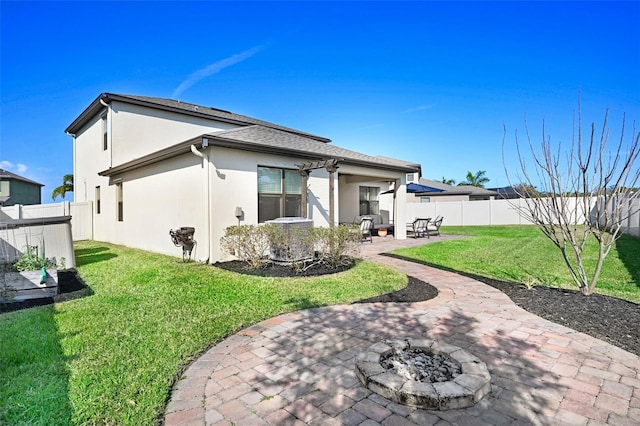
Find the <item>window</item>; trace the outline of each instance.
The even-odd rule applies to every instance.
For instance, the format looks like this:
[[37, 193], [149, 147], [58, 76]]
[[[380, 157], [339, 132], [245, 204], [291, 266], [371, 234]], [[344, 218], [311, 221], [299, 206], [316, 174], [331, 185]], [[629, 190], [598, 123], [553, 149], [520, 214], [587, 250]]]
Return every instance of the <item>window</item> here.
[[258, 167], [258, 220], [260, 223], [280, 217], [296, 217], [301, 215], [302, 191], [302, 177], [297, 170], [293, 170], [265, 167]]
[[420, 198], [420, 202], [423, 203], [430, 203], [431, 201], [430, 202], [430, 197], [426, 196], [421, 196]]
[[414, 173], [408, 173], [406, 176], [408, 182], [413, 182], [414, 178]]
[[101, 116], [102, 123], [103, 143], [103, 150], [107, 150], [108, 148], [108, 115], [109, 114], [105, 113]]
[[379, 214], [379, 200], [378, 198], [380, 189], [377, 187], [368, 187], [361, 186], [359, 189], [359, 215]]
[[96, 214], [100, 214], [101, 210], [101, 191], [100, 186], [96, 186], [95, 189], [95, 196], [96, 210]]
[[122, 222], [123, 220], [123, 188], [122, 183], [118, 183], [117, 182], [116, 187], [117, 215], [117, 221]]

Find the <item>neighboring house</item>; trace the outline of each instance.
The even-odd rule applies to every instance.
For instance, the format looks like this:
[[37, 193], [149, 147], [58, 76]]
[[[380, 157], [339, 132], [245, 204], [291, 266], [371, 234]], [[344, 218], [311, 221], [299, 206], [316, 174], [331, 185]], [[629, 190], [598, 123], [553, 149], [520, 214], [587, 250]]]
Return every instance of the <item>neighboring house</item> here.
[[[182, 226], [195, 227], [196, 260], [213, 262], [224, 259], [218, 244], [228, 225], [255, 224], [279, 217], [305, 217], [313, 219], [315, 227], [353, 221], [354, 216], [364, 213], [396, 218], [396, 238], [406, 238], [406, 173], [419, 173], [420, 166], [404, 161], [360, 153], [335, 146], [326, 138], [227, 111], [168, 99], [103, 93], [94, 100], [65, 131], [74, 138], [74, 201], [92, 201], [94, 205], [94, 239], [175, 255], [180, 252], [171, 243], [168, 231]], [[389, 189], [391, 183], [399, 189], [390, 202], [382, 203], [378, 195]]]
[[461, 185], [457, 186], [449, 185], [438, 181], [420, 178], [415, 183], [428, 187], [428, 191], [407, 193], [407, 202], [419, 203], [453, 201], [468, 201], [487, 200], [494, 199], [498, 194], [494, 191], [469, 185]]
[[10, 206], [19, 204], [26, 205], [41, 204], [41, 189], [44, 185], [29, 179], [23, 177], [3, 169], [0, 169], [0, 206]]
[[497, 194], [496, 198], [503, 199], [510, 199], [521, 198], [520, 194], [511, 186], [506, 186], [508, 187], [490, 188], [488, 189], [497, 193]]

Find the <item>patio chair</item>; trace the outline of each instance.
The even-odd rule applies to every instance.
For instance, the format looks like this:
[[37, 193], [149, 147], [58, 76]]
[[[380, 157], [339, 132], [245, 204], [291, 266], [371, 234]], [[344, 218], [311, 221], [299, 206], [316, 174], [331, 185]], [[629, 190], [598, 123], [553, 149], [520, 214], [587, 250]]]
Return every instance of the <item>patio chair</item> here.
[[431, 218], [417, 218], [411, 223], [407, 224], [407, 236], [411, 236], [409, 235], [412, 234], [413, 238], [416, 238], [424, 236], [426, 232], [428, 224]]
[[439, 236], [440, 234], [439, 230], [443, 220], [443, 216], [437, 216], [434, 220], [429, 222], [426, 229], [426, 234], [428, 239], [431, 233], [435, 233], [435, 235]]
[[362, 241], [367, 241], [367, 239], [371, 242], [373, 242], [372, 238], [373, 220], [371, 217], [363, 217], [361, 220], [360, 224], [360, 228], [362, 235]]

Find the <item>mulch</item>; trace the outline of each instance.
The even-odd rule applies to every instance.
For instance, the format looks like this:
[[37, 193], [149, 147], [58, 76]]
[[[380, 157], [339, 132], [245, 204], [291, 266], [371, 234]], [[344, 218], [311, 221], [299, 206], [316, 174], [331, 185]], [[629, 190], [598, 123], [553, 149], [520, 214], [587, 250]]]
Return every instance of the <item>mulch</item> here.
[[87, 296], [93, 294], [91, 290], [79, 276], [75, 268], [63, 271], [58, 271], [58, 282], [59, 294], [54, 297], [8, 302], [10, 303], [0, 303], [0, 313], [10, 312], [38, 306], [43, 306]]
[[[640, 305], [624, 300], [599, 294], [593, 294], [587, 297], [578, 291], [540, 286], [529, 289], [525, 285], [492, 279], [472, 274], [464, 273], [439, 266], [395, 255], [385, 254], [388, 256], [419, 263], [467, 276], [502, 291], [517, 305], [527, 311], [548, 320], [607, 342], [634, 354], [640, 356]], [[423, 299], [420, 292], [415, 292], [415, 298], [411, 298], [409, 294], [405, 294], [406, 302], [416, 302], [429, 299]]]
[[[578, 291], [546, 287], [535, 287], [529, 290], [525, 285], [490, 279], [480, 276], [452, 271], [470, 277], [493, 287], [503, 292], [520, 307], [538, 316], [607, 342], [640, 356], [640, 305], [628, 301], [598, 294], [584, 296]], [[51, 304], [86, 296], [92, 294], [91, 289], [84, 283], [75, 270], [59, 271], [59, 285], [60, 293], [56, 297], [18, 302], [0, 303], [0, 313]], [[355, 303], [393, 302], [408, 303], [423, 301], [435, 298], [438, 293], [436, 288], [413, 277], [409, 277], [408, 285], [404, 288], [394, 292], [361, 300]], [[243, 273], [252, 273], [256, 275], [281, 277], [292, 276], [313, 276], [339, 272], [335, 270], [320, 266], [297, 273], [286, 265], [275, 265], [255, 271], [248, 270], [243, 262], [224, 262], [215, 265], [222, 268]], [[341, 270], [346, 270], [351, 266], [346, 264]], [[429, 266], [445, 269], [435, 265], [424, 263]], [[402, 258], [411, 261], [416, 260]]]

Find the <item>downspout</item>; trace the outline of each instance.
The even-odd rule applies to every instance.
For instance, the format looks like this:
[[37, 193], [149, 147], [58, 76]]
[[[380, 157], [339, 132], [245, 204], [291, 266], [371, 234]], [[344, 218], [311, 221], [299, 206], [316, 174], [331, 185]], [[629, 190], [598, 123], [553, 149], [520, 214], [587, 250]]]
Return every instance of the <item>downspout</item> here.
[[[205, 263], [208, 263], [211, 256], [212, 250], [211, 222], [210, 193], [210, 168], [208, 155], [203, 152], [198, 150], [195, 145], [192, 144], [190, 148], [193, 154], [203, 159], [203, 166], [205, 169], [205, 203], [204, 207], [205, 211], [205, 230], [208, 241], [206, 257]], [[206, 148], [208, 141], [203, 138], [203, 148]]]

